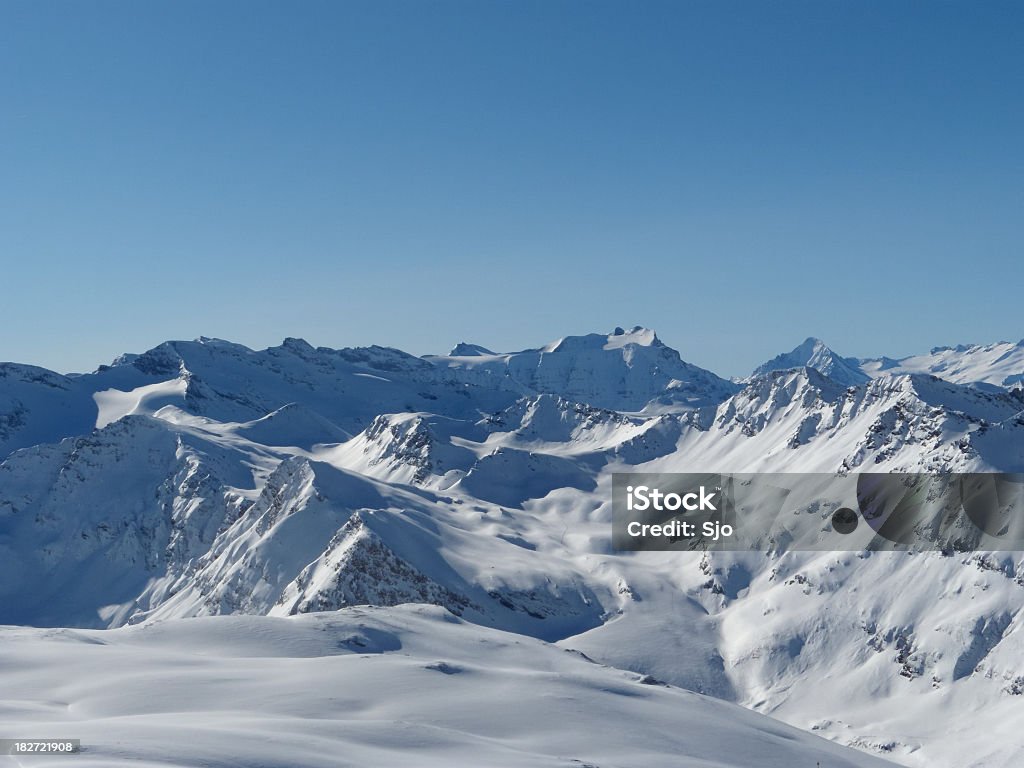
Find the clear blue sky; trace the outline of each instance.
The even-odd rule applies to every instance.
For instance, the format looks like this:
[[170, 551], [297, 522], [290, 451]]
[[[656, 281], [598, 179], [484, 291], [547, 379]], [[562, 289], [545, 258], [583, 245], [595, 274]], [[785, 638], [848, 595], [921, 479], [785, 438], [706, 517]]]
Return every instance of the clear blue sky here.
[[940, 344], [1024, 337], [1024, 4], [1017, 2], [511, 2], [69, 2], [8, 0], [0, 7], [0, 357], [68, 371], [90, 369], [123, 351], [141, 351], [165, 339], [219, 336], [262, 348], [292, 334], [320, 345], [388, 344], [419, 354], [446, 350], [461, 339], [504, 350], [537, 345], [561, 336], [643, 323], [695, 363], [734, 376], [815, 334], [847, 355], [904, 355]]

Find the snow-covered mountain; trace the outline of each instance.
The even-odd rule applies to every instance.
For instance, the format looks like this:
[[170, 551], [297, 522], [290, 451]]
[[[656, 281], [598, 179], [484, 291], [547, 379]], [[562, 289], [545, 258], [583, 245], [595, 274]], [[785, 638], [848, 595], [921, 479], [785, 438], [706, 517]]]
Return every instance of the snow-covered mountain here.
[[929, 353], [897, 359], [882, 357], [860, 359], [838, 355], [820, 340], [811, 337], [790, 352], [781, 354], [755, 369], [754, 376], [772, 371], [806, 367], [813, 368], [840, 384], [848, 386], [858, 385], [872, 378], [905, 374], [924, 374], [936, 376], [952, 383], [961, 384], [994, 392], [1021, 387], [1024, 382], [1024, 342], [948, 346], [932, 348]]
[[755, 369], [753, 375], [756, 376], [774, 371], [805, 367], [814, 369], [841, 385], [854, 386], [866, 381], [870, 378], [862, 369], [857, 359], [840, 357], [819, 339], [810, 337], [790, 352], [781, 354]]
[[97, 407], [88, 388], [80, 385], [76, 380], [38, 367], [0, 362], [0, 456], [5, 456], [12, 451], [42, 443], [53, 442], [69, 435], [89, 433], [96, 424]]
[[[110, 642], [110, 663], [125, 667], [146, 637], [189, 637], [230, 667], [247, 668], [223, 649], [223, 631], [278, 636], [290, 659], [314, 637], [347, 633], [380, 651], [412, 648], [413, 660], [390, 659], [379, 666], [381, 686], [413, 686], [402, 671], [423, 661], [431, 680], [455, 678], [468, 703], [487, 686], [515, 686], [517, 664], [573, 679], [550, 687], [551, 697], [572, 696], [612, 718], [648, 718], [644, 686], [604, 701], [630, 678], [610, 669], [596, 683], [545, 642], [671, 686], [657, 703], [688, 717], [684, 688], [767, 714], [835, 741], [908, 765], [1009, 767], [1020, 759], [1015, 733], [1023, 726], [1024, 558], [1018, 553], [783, 552], [745, 553], [614, 552], [611, 547], [610, 474], [618, 471], [677, 472], [1024, 471], [1024, 390], [1001, 383], [990, 387], [974, 347], [949, 379], [893, 366], [883, 372], [839, 356], [814, 339], [767, 364], [740, 386], [689, 364], [648, 330], [566, 338], [534, 350], [503, 354], [462, 343], [446, 356], [419, 358], [385, 347], [331, 350], [293, 339], [261, 352], [215, 339], [167, 343], [82, 376], [63, 376], [25, 366], [0, 366], [0, 604], [0, 623], [54, 627], [122, 627], [112, 634], [6, 630], [38, 677], [55, 644], [85, 654], [90, 644]], [[737, 749], [717, 755], [723, 765], [753, 765], [739, 744], [779, 745], [770, 720], [745, 720], [727, 707], [739, 730], [707, 731]], [[666, 764], [663, 756], [681, 748], [696, 766], [704, 753], [668, 739], [640, 761], [576, 750], [522, 764]], [[829, 765], [868, 765], [858, 754], [815, 758], [816, 743], [792, 737], [793, 750], [769, 753]], [[508, 660], [474, 649], [490, 643], [522, 645], [521, 659], [490, 678], [478, 669]], [[501, 736], [451, 711], [458, 745]], [[443, 607], [360, 613], [353, 605], [397, 606], [410, 603]], [[81, 715], [82, 732], [117, 741], [97, 720]], [[134, 666], [143, 679], [159, 674], [159, 654]], [[268, 692], [254, 721], [281, 714]], [[4, 714], [30, 725], [35, 710], [27, 705]], [[191, 623], [184, 619], [229, 614], [255, 617]], [[527, 760], [494, 752], [495, 766]], [[342, 728], [335, 738], [354, 749], [353, 735]], [[133, 711], [129, 696], [109, 711]], [[317, 686], [308, 706], [331, 694]]]
[[736, 386], [710, 372], [682, 360], [677, 352], [661, 342], [654, 331], [637, 326], [628, 331], [617, 327], [611, 335], [595, 334], [566, 337], [540, 348], [505, 354], [496, 354], [476, 345], [460, 344], [447, 356], [433, 356], [425, 359], [448, 371], [455, 380], [488, 388], [506, 389], [521, 394], [544, 393], [561, 395], [571, 400], [623, 411], [638, 411], [658, 405], [679, 404], [694, 407], [717, 404], [737, 390]]
[[1015, 343], [1003, 342], [985, 345], [962, 345], [933, 348], [928, 354], [912, 356], [897, 360], [884, 357], [860, 361], [862, 370], [871, 376], [901, 373], [925, 373], [937, 376], [952, 382], [990, 388], [1011, 388], [1024, 382], [1024, 341]]

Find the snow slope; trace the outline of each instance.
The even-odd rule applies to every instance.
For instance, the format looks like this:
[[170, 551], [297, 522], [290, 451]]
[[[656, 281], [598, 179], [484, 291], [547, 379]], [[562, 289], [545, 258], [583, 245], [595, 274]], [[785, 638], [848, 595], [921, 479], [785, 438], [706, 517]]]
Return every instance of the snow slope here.
[[[370, 766], [492, 766], [496, 768], [632, 768], [674, 766], [685, 768], [786, 768], [819, 763], [830, 768], [883, 768], [887, 763], [731, 705], [588, 661], [585, 657], [527, 638], [477, 627], [435, 607], [403, 606], [387, 609], [365, 607], [293, 618], [231, 617], [164, 622], [107, 632], [0, 628], [4, 686], [0, 698], [0, 718], [5, 734], [80, 738], [85, 751], [76, 757], [23, 757], [23, 764], [46, 766], [217, 768], [242, 765], [266, 768]], [[0, 758], [0, 764], [19, 764], [12, 758]]]

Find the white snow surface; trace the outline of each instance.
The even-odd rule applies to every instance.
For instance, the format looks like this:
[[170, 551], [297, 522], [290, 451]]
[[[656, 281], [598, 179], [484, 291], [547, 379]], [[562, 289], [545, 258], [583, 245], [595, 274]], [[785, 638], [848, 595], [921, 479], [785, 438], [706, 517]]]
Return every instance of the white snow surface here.
[[0, 723], [12, 732], [80, 738], [85, 751], [76, 757], [25, 757], [22, 764], [52, 766], [165, 768], [308, 767], [465, 766], [503, 768], [660, 768], [669, 764], [683, 768], [781, 768], [818, 762], [831, 768], [881, 768], [889, 764], [732, 705], [589, 661], [584, 657], [535, 640], [471, 625], [434, 606], [405, 605], [391, 608], [365, 607], [289, 618], [231, 617], [169, 621], [110, 631], [46, 630], [0, 627], [4, 687], [0, 697]]

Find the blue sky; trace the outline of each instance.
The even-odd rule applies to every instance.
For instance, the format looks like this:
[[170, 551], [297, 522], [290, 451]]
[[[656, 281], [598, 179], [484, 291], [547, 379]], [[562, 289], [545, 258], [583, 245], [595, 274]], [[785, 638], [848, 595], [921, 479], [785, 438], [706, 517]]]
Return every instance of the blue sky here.
[[0, 357], [64, 370], [88, 370], [124, 351], [141, 351], [165, 339], [215, 335], [262, 348], [290, 335], [328, 346], [382, 343], [420, 354], [444, 351], [462, 339], [502, 350], [535, 346], [562, 335], [647, 324], [692, 362], [734, 376], [815, 334], [846, 355], [906, 355], [939, 344], [1024, 338], [1020, 296], [1024, 282], [1024, 4], [995, 2], [419, 2], [12, 2], [0, 5]]

